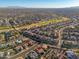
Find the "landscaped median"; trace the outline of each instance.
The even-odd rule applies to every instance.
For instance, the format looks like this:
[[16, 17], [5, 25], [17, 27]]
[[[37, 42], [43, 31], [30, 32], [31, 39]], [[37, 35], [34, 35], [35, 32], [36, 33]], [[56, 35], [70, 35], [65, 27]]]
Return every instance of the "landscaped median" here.
[[0, 30], [9, 29], [12, 27], [10, 26], [0, 26]]
[[[57, 19], [59, 20], [55, 19], [50, 19], [46, 21], [40, 21], [37, 23], [29, 25], [26, 25], [26, 28], [29, 29], [33, 27], [40, 27], [46, 25], [55, 23], [68, 21], [68, 19], [64, 20], [61, 20]], [[25, 26], [24, 25], [24, 27], [25, 27]]]
[[[55, 23], [68, 21], [70, 19], [64, 19], [66, 20], [62, 19], [58, 20], [60, 19], [50, 19], [46, 21], [39, 21], [38, 23], [34, 23], [30, 25], [26, 24], [28, 25], [18, 26], [20, 27], [16, 26], [15, 26], [17, 30], [22, 29], [27, 29], [25, 28], [29, 29], [35, 27], [40, 27], [46, 25]], [[4, 32], [5, 31], [13, 30], [11, 26], [0, 26], [0, 31]]]

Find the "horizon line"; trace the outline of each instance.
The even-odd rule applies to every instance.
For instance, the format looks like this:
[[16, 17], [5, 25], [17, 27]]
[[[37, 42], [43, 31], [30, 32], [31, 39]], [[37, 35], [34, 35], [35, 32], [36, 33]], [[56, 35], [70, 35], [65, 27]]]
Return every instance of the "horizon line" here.
[[70, 8], [75, 7], [79, 7], [79, 6], [75, 6], [63, 7], [31, 7], [19, 6], [0, 6], [0, 8]]

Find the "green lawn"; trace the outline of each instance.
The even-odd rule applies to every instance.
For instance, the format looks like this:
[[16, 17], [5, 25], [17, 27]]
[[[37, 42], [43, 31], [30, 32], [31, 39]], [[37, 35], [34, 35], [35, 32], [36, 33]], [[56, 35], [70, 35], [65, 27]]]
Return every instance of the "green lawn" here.
[[0, 30], [9, 29], [12, 27], [6, 26], [0, 26]]

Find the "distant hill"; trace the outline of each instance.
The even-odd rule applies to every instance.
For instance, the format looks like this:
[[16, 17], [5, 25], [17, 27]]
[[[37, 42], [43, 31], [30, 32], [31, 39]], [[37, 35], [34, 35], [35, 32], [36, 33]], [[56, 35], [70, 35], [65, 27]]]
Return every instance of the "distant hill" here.
[[4, 13], [4, 14], [7, 13], [21, 13], [19, 12], [24, 13], [30, 13], [28, 12], [33, 13], [52, 13], [56, 14], [69, 16], [74, 15], [79, 15], [79, 6], [66, 8], [28, 8], [16, 6], [7, 6], [9, 7], [0, 8], [0, 12], [1, 14]]
[[55, 12], [60, 14], [67, 15], [79, 15], [79, 6], [76, 7], [64, 8], [55, 9]]

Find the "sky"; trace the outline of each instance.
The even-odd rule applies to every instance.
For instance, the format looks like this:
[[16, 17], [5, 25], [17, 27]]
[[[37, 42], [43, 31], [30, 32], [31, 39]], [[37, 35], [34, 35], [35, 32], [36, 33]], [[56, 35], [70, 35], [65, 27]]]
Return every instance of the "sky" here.
[[25, 7], [30, 8], [61, 8], [68, 7], [79, 6], [79, 0], [0, 0], [0, 7], [4, 7], [13, 6]]

